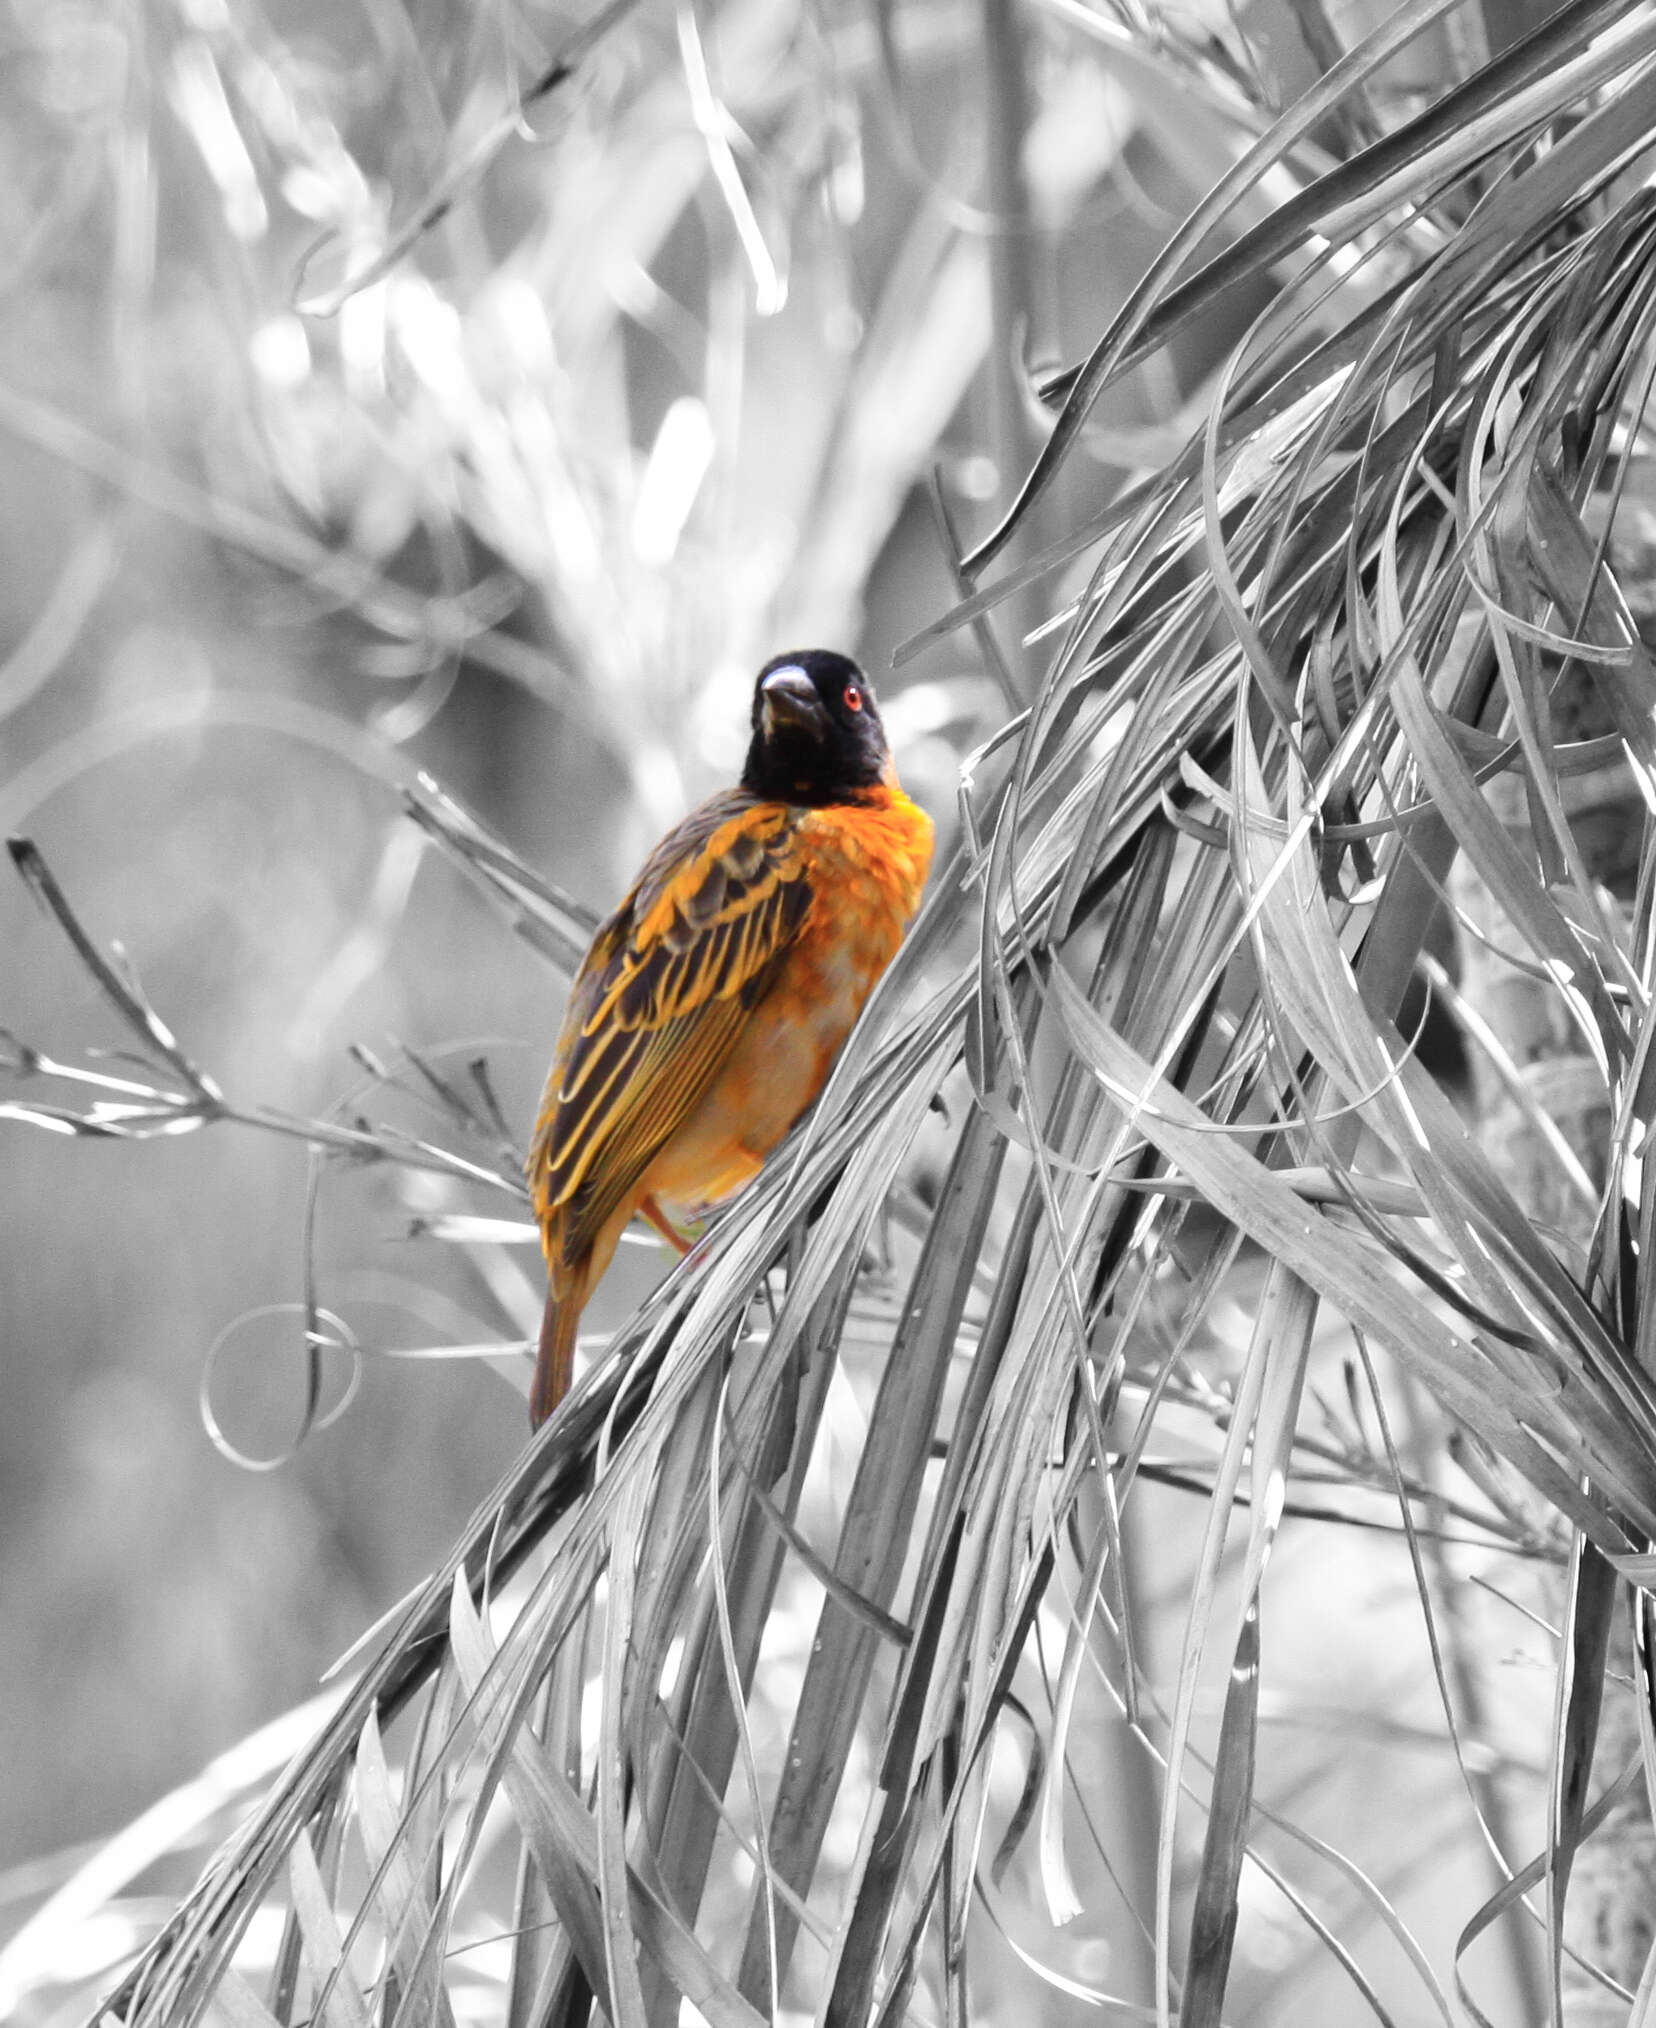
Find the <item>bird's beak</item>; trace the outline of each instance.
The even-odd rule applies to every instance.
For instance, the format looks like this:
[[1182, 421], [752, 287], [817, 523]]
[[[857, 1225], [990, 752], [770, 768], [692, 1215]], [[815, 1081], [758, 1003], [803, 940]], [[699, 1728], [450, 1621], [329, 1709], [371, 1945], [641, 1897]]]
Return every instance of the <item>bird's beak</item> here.
[[815, 686], [802, 669], [786, 665], [766, 677], [761, 687], [762, 731], [766, 737], [772, 736], [779, 727], [788, 727], [820, 735], [826, 728], [826, 713]]

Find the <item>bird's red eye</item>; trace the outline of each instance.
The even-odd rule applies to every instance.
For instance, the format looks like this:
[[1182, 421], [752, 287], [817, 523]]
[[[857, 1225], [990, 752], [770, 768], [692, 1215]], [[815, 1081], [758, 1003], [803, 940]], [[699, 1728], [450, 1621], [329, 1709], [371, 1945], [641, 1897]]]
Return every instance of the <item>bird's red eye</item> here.
[[843, 699], [847, 708], [855, 712], [860, 712], [863, 707], [863, 695], [860, 689], [854, 684], [848, 684], [845, 689]]

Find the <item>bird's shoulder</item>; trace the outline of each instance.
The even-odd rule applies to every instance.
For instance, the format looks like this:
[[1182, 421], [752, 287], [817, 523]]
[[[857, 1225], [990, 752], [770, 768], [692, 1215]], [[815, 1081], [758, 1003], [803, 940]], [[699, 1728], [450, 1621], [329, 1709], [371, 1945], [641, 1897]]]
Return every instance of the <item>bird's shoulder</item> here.
[[656, 847], [617, 913], [627, 917], [630, 941], [642, 946], [660, 940], [677, 948], [714, 923], [754, 907], [779, 886], [801, 873], [797, 844], [803, 812], [789, 805], [757, 797], [739, 786], [715, 794], [682, 819]]
[[881, 785], [846, 801], [802, 811], [794, 848], [810, 878], [825, 888], [842, 885], [873, 890], [900, 921], [906, 922], [916, 910], [933, 857], [934, 827], [928, 814], [896, 785]]
[[589, 1033], [607, 1025], [656, 1027], [710, 998], [723, 997], [743, 987], [797, 930], [810, 901], [805, 868], [798, 850], [800, 811], [735, 788], [713, 795], [672, 828], [649, 856], [632, 887], [598, 932], [576, 981], [570, 1009], [573, 1031]]

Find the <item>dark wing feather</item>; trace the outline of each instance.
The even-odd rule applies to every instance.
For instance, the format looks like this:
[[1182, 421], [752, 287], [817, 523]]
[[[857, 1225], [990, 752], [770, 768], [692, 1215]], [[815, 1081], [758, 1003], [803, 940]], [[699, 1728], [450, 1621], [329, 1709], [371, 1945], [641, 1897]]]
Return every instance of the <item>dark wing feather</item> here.
[[732, 789], [702, 804], [661, 842], [620, 907], [601, 927], [576, 979], [543, 1100], [528, 1166], [536, 1209], [544, 1226], [558, 1215], [558, 1253], [570, 1266], [582, 1259], [600, 1230], [704, 1096], [736, 1041], [748, 1009], [761, 997], [804, 921], [811, 895], [797, 844], [798, 813]]

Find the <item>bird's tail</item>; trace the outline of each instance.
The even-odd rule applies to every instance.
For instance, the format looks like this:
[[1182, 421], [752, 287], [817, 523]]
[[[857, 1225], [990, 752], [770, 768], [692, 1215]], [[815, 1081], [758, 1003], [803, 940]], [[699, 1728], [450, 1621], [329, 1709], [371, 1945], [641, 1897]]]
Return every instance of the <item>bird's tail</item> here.
[[580, 1289], [572, 1289], [561, 1302], [557, 1294], [549, 1294], [543, 1316], [538, 1355], [530, 1399], [531, 1426], [538, 1428], [560, 1403], [571, 1387], [579, 1321], [582, 1307]]

